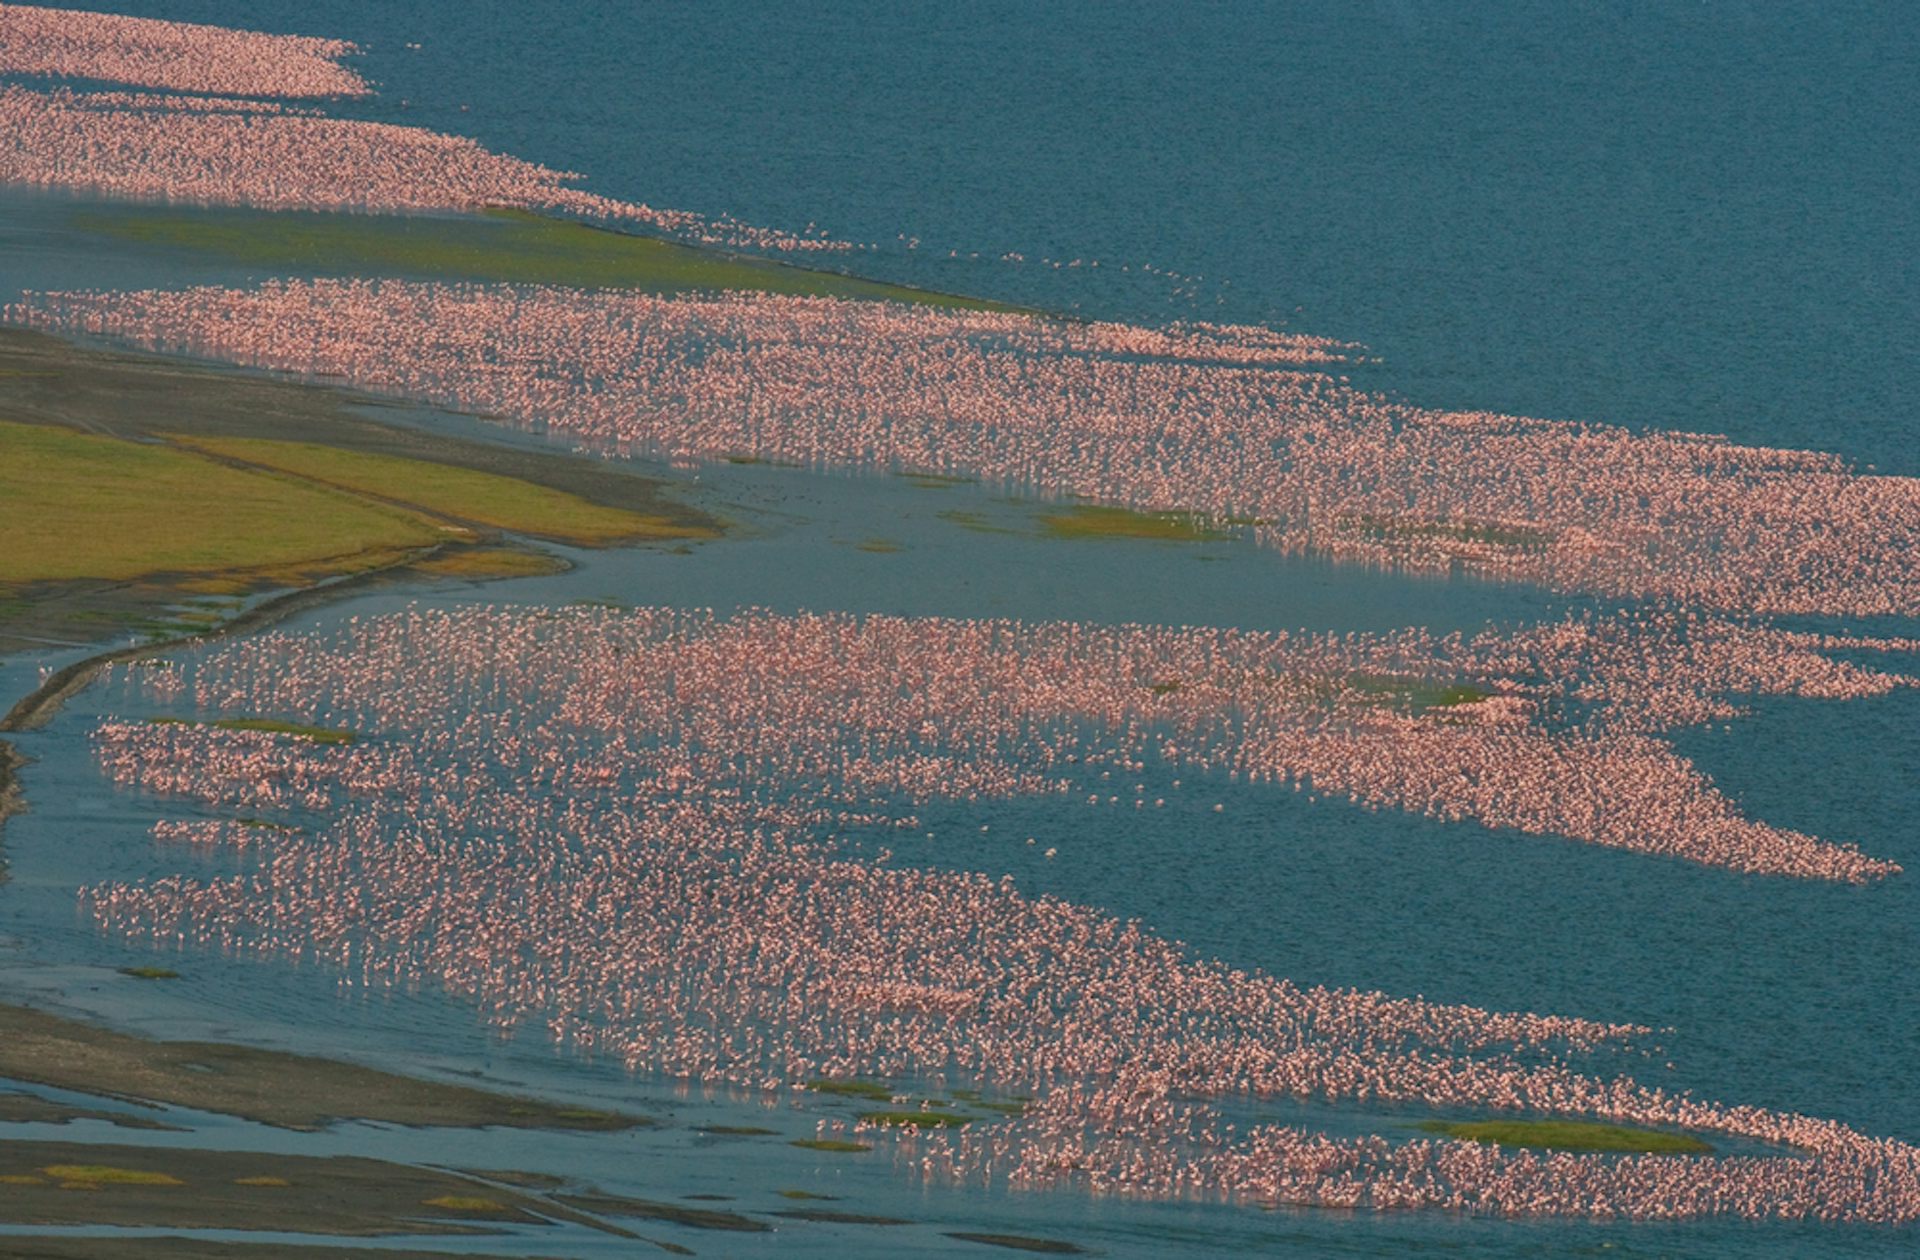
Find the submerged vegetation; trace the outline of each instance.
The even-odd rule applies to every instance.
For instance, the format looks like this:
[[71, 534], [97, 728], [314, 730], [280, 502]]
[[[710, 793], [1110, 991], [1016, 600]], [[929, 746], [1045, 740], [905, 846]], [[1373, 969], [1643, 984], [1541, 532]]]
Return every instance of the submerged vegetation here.
[[1008, 304], [903, 286], [663, 240], [517, 210], [495, 209], [476, 215], [406, 215], [200, 208], [190, 211], [114, 205], [75, 215], [75, 227], [115, 238], [208, 254], [244, 264], [312, 275], [393, 276], [651, 291], [742, 290], [778, 294], [896, 301], [937, 307], [987, 311], [1018, 311]]
[[857, 1098], [875, 1101], [890, 1101], [895, 1096], [892, 1087], [883, 1082], [858, 1079], [822, 1079], [809, 1080], [807, 1087], [812, 1091], [828, 1095]]
[[1137, 540], [1181, 543], [1230, 541], [1239, 537], [1239, 529], [1254, 522], [1243, 519], [1219, 520], [1187, 512], [1145, 512], [1111, 505], [1080, 504], [1050, 507], [1028, 520], [995, 518], [979, 511], [956, 509], [937, 513], [938, 518], [973, 532], [1012, 536], [1033, 536], [1063, 540]]
[[1228, 527], [1239, 522], [1217, 523], [1195, 514], [1176, 512], [1142, 512], [1113, 506], [1079, 505], [1060, 511], [1042, 514], [1038, 519], [1049, 536], [1066, 539], [1138, 539], [1179, 542], [1226, 541], [1238, 536]]
[[1584, 1121], [1510, 1119], [1483, 1121], [1429, 1121], [1418, 1124], [1418, 1129], [1452, 1138], [1508, 1146], [1533, 1147], [1571, 1151], [1639, 1153], [1711, 1153], [1711, 1145], [1689, 1134]]
[[1045, 1239], [1015, 1234], [948, 1231], [946, 1237], [1011, 1250], [1043, 1254], [1085, 1254], [1085, 1249], [1075, 1244], [1058, 1240]]
[[218, 719], [211, 724], [222, 730], [251, 731], [285, 735], [321, 744], [342, 745], [352, 743], [356, 737], [353, 732], [341, 729], [325, 728], [269, 719], [249, 718]]
[[898, 1127], [963, 1127], [979, 1117], [950, 1111], [924, 1111], [890, 1110], [860, 1113], [859, 1119], [865, 1123]]
[[[203, 723], [222, 730], [259, 732], [283, 735], [307, 740], [317, 744], [340, 745], [352, 743], [356, 738], [355, 732], [346, 730], [320, 727], [263, 718], [225, 718]], [[147, 720], [154, 725], [200, 725], [195, 720], [169, 716], [158, 716]], [[260, 825], [260, 820], [242, 820], [243, 825]]]

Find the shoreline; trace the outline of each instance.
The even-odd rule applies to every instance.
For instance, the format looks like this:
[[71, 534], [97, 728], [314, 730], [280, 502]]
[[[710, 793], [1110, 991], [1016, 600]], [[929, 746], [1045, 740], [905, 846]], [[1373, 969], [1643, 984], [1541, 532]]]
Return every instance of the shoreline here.
[[[14, 421], [102, 438], [165, 444], [269, 438], [315, 444], [348, 455], [408, 461], [427, 474], [437, 470], [470, 471], [658, 523], [659, 535], [608, 541], [563, 537], [576, 546], [618, 546], [716, 537], [726, 524], [708, 512], [677, 501], [668, 482], [612, 468], [560, 451], [529, 451], [474, 435], [445, 434], [375, 418], [368, 409], [394, 407], [397, 400], [320, 383], [273, 379], [177, 355], [104, 348], [18, 325], [0, 324], [0, 362], [11, 365], [6, 414]], [[36, 644], [50, 627], [77, 648], [95, 647], [17, 698], [0, 697], [0, 735], [37, 729], [113, 663], [151, 658], [188, 646], [252, 632], [407, 573], [473, 579], [514, 576], [516, 569], [486, 563], [501, 548], [564, 566], [528, 544], [547, 534], [473, 522], [437, 541], [402, 543], [365, 568], [328, 572], [321, 557], [262, 601], [230, 618], [199, 627], [152, 621], [209, 582], [250, 580], [244, 570], [151, 574], [131, 579], [59, 578], [13, 587], [13, 607], [0, 622], [0, 643]], [[21, 774], [32, 759], [0, 737], [0, 837], [9, 818], [29, 808]], [[159, 626], [164, 637], [112, 647], [129, 630]], [[390, 503], [390, 495], [359, 493], [368, 502]], [[0, 856], [0, 883], [8, 876]]]
[[[164, 640], [107, 649], [61, 668], [16, 702], [0, 718], [0, 734], [35, 730], [53, 718], [68, 699], [85, 689], [102, 668], [111, 664], [161, 655], [189, 645], [208, 642], [261, 629], [308, 608], [320, 606], [344, 594], [356, 593], [358, 588], [431, 559], [450, 549], [448, 543], [415, 550], [388, 564], [273, 596], [229, 621], [197, 633]], [[7, 815], [4, 806], [9, 781], [7, 759], [11, 755], [13, 770], [28, 763], [2, 739], [0, 744], [0, 791], [0, 824]], [[12, 780], [12, 791], [19, 792], [17, 779]]]
[[373, 1122], [418, 1129], [514, 1128], [559, 1132], [607, 1133], [650, 1127], [657, 1122], [646, 1116], [542, 1100], [525, 1094], [395, 1072], [348, 1061], [226, 1041], [176, 1040], [129, 1033], [32, 1006], [0, 1001], [0, 1080], [113, 1100], [191, 1109], [300, 1133], [320, 1132], [340, 1122]]

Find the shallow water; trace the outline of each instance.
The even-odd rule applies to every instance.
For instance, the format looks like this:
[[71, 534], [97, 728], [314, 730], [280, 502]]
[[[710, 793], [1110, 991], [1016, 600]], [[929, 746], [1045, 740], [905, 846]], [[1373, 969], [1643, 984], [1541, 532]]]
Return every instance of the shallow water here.
[[[1049, 892], [1132, 916], [1204, 954], [1310, 981], [1659, 1026], [1649, 1058], [1625, 1054], [1616, 1065], [1650, 1083], [1842, 1119], [1896, 1137], [1920, 1131], [1911, 1040], [1920, 1003], [1911, 879], [1863, 889], [1742, 876], [1668, 860], [1316, 801], [1288, 790], [1188, 778], [1177, 791], [1152, 769], [1140, 777], [1168, 809], [1088, 808], [1080, 796], [921, 810], [928, 837], [882, 839], [902, 860], [1013, 874], [1027, 893]], [[811, 1098], [800, 1113], [748, 1099], [704, 1099], [555, 1054], [535, 1034], [511, 1044], [490, 1039], [469, 1009], [435, 994], [344, 994], [325, 970], [199, 955], [158, 956], [185, 978], [147, 985], [110, 972], [155, 955], [100, 938], [73, 913], [72, 889], [85, 882], [223, 868], [152, 844], [146, 826], [179, 807], [107, 791], [85, 747], [98, 717], [147, 707], [112, 684], [84, 694], [46, 730], [20, 736], [33, 810], [8, 828], [14, 882], [0, 894], [9, 932], [30, 942], [16, 954], [13, 982], [58, 984], [71, 1004], [162, 1035], [219, 1036], [490, 1077], [664, 1116], [665, 1132], [611, 1137], [488, 1135], [489, 1161], [580, 1175], [632, 1194], [758, 1194], [818, 1176], [854, 1210], [1079, 1239], [1117, 1250], [1220, 1246], [1231, 1236], [1270, 1250], [1467, 1245], [1472, 1254], [1607, 1241], [1645, 1245], [1662, 1231], [1307, 1214], [923, 1188], [878, 1154], [847, 1160], [796, 1152], [775, 1140], [719, 1142], [690, 1132], [696, 1123], [763, 1124], [802, 1137], [835, 1106]], [[564, 576], [373, 593], [298, 618], [295, 630], [407, 604], [595, 599], [734, 607], [748, 603], [944, 615], [980, 607], [957, 575], [1045, 568], [1055, 576], [1001, 592], [1000, 615], [1160, 619], [1173, 607], [1226, 608], [1249, 624], [1393, 624], [1395, 612], [1439, 626], [1548, 615], [1544, 600], [1505, 588], [1334, 572], [1237, 544], [1084, 543], [973, 532], [928, 514], [927, 503], [966, 502], [1017, 521], [1028, 512], [967, 487], [924, 491], [896, 478], [849, 481], [786, 469], [710, 468], [682, 491], [747, 523], [744, 535], [679, 555], [665, 549], [571, 554], [581, 566]], [[1726, 729], [1684, 733], [1681, 745], [1757, 816], [1847, 839], [1915, 868], [1920, 846], [1897, 821], [1920, 813], [1912, 774], [1920, 692], [1843, 705], [1780, 700]], [[1754, 1226], [1692, 1226], [1653, 1248], [1733, 1255], [1755, 1244]], [[403, 1147], [354, 1126], [339, 1148], [444, 1163], [445, 1135], [416, 1135]], [[1898, 1250], [1911, 1231], [1797, 1234], [1791, 1249]], [[834, 546], [828, 539], [886, 532], [905, 548], [882, 556]], [[887, 1231], [835, 1226], [833, 1246], [891, 1248]], [[1243, 606], [1221, 598], [1234, 569], [1260, 578]], [[1346, 1125], [1387, 1132], [1410, 1117], [1347, 1113]], [[829, 1227], [806, 1224], [777, 1236], [803, 1248]]]
[[[1890, 471], [1920, 472], [1920, 250], [1914, 205], [1920, 99], [1899, 88], [1920, 24], [1907, 6], [1663, 10], [1655, 19], [1578, 6], [1479, 6], [1470, 15], [1399, 5], [1192, 10], [1086, 9], [809, 8], [803, 18], [725, 4], [685, 10], [428, 3], [128, 1], [114, 9], [357, 39], [383, 95], [339, 111], [432, 126], [589, 176], [597, 191], [881, 245], [847, 263], [891, 278], [1127, 319], [1257, 319], [1365, 342], [1381, 359], [1354, 377], [1419, 402], [1729, 433], [1745, 441], [1832, 449]], [[1844, 1120], [1872, 1133], [1920, 1141], [1920, 911], [1911, 874], [1868, 889], [1797, 883], [1192, 779], [1157, 813], [1047, 799], [922, 811], [932, 838], [893, 843], [903, 860], [1014, 874], [1020, 885], [1138, 917], [1201, 953], [1315, 982], [1659, 1026], [1659, 1057], [1620, 1065], [1650, 1083]], [[154, 803], [107, 792], [84, 747], [92, 722], [128, 701], [96, 689], [44, 731], [19, 737], [33, 809], [5, 834], [13, 882], [0, 891], [0, 983], [163, 1035], [214, 1035], [492, 1078], [663, 1116], [662, 1130], [625, 1135], [433, 1134], [350, 1126], [299, 1147], [571, 1173], [643, 1198], [729, 1192], [741, 1211], [784, 1207], [780, 1186], [845, 1195], [840, 1207], [966, 1229], [1066, 1237], [1116, 1254], [1905, 1255], [1916, 1232], [1722, 1224], [1629, 1227], [1248, 1209], [920, 1187], [879, 1154], [848, 1159], [695, 1134], [699, 1123], [762, 1123], [804, 1135], [814, 1113], [697, 1095], [483, 1034], [470, 1011], [435, 994], [345, 995], [318, 969], [187, 955], [178, 981], [143, 985], [111, 970], [153, 956], [101, 939], [73, 913], [75, 886], [188, 868], [146, 839]], [[738, 522], [733, 537], [692, 550], [568, 553], [579, 567], [563, 577], [373, 593], [296, 619], [294, 629], [403, 604], [600, 599], [633, 603], [1349, 629], [1535, 622], [1568, 606], [1526, 588], [1371, 573], [1225, 543], [1064, 542], [1031, 535], [1031, 510], [975, 488], [727, 466], [679, 476], [684, 494]], [[1859, 844], [1920, 872], [1920, 691], [1846, 704], [1777, 699], [1725, 727], [1679, 733], [1679, 745], [1753, 816]], [[24, 288], [246, 283], [248, 270], [74, 233], [71, 197], [0, 192], [0, 302]], [[987, 1253], [939, 1234], [787, 1222], [773, 1235], [727, 1235], [729, 1254]], [[614, 1241], [575, 1230], [492, 1248], [610, 1256]], [[196, 1115], [195, 1132], [274, 1150], [284, 1134]], [[0, 660], [8, 703], [40, 661]], [[994, 260], [1101, 258], [1100, 270]], [[411, 421], [466, 432], [475, 421], [420, 412]], [[985, 533], [952, 519], [958, 511], [1017, 532]], [[189, 1140], [110, 1129], [112, 1141]], [[702, 1249], [699, 1234], [643, 1229]], [[1020, 842], [1044, 832], [1056, 859]]]

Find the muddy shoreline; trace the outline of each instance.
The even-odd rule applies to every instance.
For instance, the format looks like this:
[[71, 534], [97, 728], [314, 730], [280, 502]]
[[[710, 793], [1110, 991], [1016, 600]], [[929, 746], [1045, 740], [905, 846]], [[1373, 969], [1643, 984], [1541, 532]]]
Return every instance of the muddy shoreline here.
[[210, 438], [280, 438], [423, 461], [509, 477], [569, 493], [602, 506], [673, 517], [693, 525], [713, 524], [710, 516], [673, 498], [666, 483], [605, 463], [558, 450], [549, 452], [414, 429], [385, 422], [366, 414], [410, 410], [414, 404], [333, 385], [284, 379], [170, 355], [88, 347], [16, 325], [0, 325], [0, 370], [6, 383], [0, 413], [14, 421], [67, 427], [102, 436], [136, 440], [163, 433]]
[[410, 1077], [345, 1062], [227, 1043], [157, 1040], [116, 1032], [32, 1007], [0, 1004], [0, 1078], [101, 1097], [194, 1108], [297, 1131], [315, 1131], [339, 1120], [362, 1120], [414, 1127], [504, 1127], [605, 1132], [651, 1124], [643, 1117], [574, 1107], [472, 1087]]
[[[446, 550], [444, 545], [414, 552], [396, 563], [272, 597], [227, 622], [199, 634], [105, 650], [68, 665], [48, 676], [38, 687], [14, 703], [0, 721], [0, 733], [28, 731], [40, 727], [56, 715], [67, 700], [84, 689], [105, 665], [159, 656], [189, 644], [204, 642], [266, 628], [292, 615], [357, 592]], [[10, 754], [15, 768], [26, 763], [17, 752], [0, 753], [0, 771], [4, 771]], [[4, 799], [6, 779], [0, 777], [0, 800]]]

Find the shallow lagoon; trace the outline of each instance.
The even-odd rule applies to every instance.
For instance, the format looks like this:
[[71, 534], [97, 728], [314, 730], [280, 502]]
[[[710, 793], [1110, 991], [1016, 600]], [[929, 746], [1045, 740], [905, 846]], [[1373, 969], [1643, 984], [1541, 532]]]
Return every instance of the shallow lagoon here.
[[[1022, 886], [1136, 917], [1203, 954], [1313, 982], [1654, 1024], [1661, 1057], [1618, 1064], [1644, 1079], [1728, 1099], [1828, 1115], [1897, 1137], [1920, 1131], [1910, 1042], [1920, 983], [1908, 967], [1920, 914], [1907, 878], [1864, 889], [1754, 878], [1638, 855], [1313, 801], [1302, 793], [1189, 779], [1175, 791], [1152, 769], [1139, 778], [1168, 808], [1089, 807], [1077, 796], [922, 810], [927, 838], [884, 838], [906, 861], [1013, 874]], [[8, 826], [11, 881], [0, 893], [10, 937], [8, 982], [131, 1028], [163, 1035], [221, 1037], [488, 1078], [665, 1118], [662, 1130], [610, 1137], [410, 1134], [352, 1124], [325, 1139], [339, 1149], [419, 1161], [545, 1168], [642, 1198], [718, 1192], [780, 1208], [779, 1187], [842, 1196], [836, 1207], [972, 1229], [1070, 1238], [1121, 1253], [1222, 1247], [1391, 1254], [1467, 1244], [1478, 1255], [1587, 1245], [1739, 1255], [1757, 1245], [1809, 1254], [1899, 1254], [1912, 1231], [1807, 1231], [1721, 1224], [1657, 1229], [1362, 1216], [966, 1191], [920, 1185], [887, 1156], [801, 1153], [779, 1140], [699, 1135], [699, 1125], [759, 1125], [806, 1137], [818, 1115], [852, 1112], [828, 1101], [709, 1097], [558, 1055], [536, 1037], [502, 1043], [480, 1029], [471, 1011], [432, 992], [364, 995], [317, 968], [132, 949], [101, 938], [72, 909], [77, 885], [196, 869], [196, 859], [156, 849], [146, 830], [165, 805], [107, 791], [85, 744], [100, 715], [143, 712], [122, 689], [90, 689], [45, 730], [19, 736], [33, 811]], [[1529, 587], [1374, 572], [1267, 552], [1246, 541], [1058, 538], [1043, 527], [1048, 505], [1011, 501], [979, 485], [723, 463], [694, 470], [657, 469], [682, 497], [733, 522], [727, 538], [691, 546], [560, 552], [576, 567], [560, 576], [376, 590], [295, 618], [291, 631], [421, 602], [619, 603], [1325, 629], [1473, 628], [1551, 619], [1570, 606]], [[1681, 733], [1681, 746], [1751, 811], [1920, 867], [1920, 851], [1899, 820], [1920, 814], [1913, 775], [1920, 697], [1912, 690], [1853, 704], [1774, 700], [1727, 728]], [[881, 1228], [783, 1220], [776, 1234], [727, 1236], [768, 1253], [896, 1248], [902, 1235]], [[384, 419], [521, 446], [544, 438], [429, 409], [379, 407]], [[1418, 1116], [1345, 1111], [1313, 1118], [1338, 1130], [1394, 1132]], [[555, 1254], [605, 1255], [612, 1240], [578, 1230], [536, 1244]], [[286, 1144], [287, 1136], [225, 1120], [198, 1121], [219, 1138]], [[65, 653], [4, 663], [10, 696]], [[179, 968], [181, 980], [143, 984], [114, 969], [152, 961]], [[914, 1245], [979, 1249], [916, 1227]]]
[[[1366, 378], [1427, 402], [1727, 431], [1751, 440], [1822, 446], [1912, 471], [1913, 305], [1912, 217], [1885, 199], [1911, 167], [1876, 168], [1883, 129], [1910, 133], [1911, 106], [1873, 109], [1867, 128], [1750, 126], [1696, 173], [1676, 135], [1722, 136], [1743, 107], [1764, 120], [1803, 61], [1846, 89], [1810, 111], [1820, 119], [1897, 62], [1904, 29], [1880, 20], [1875, 39], [1807, 18], [1788, 58], [1765, 21], [1731, 33], [1695, 19], [1634, 31], [1576, 14], [1539, 38], [1589, 35], [1581, 65], [1517, 84], [1543, 130], [1527, 164], [1486, 160], [1508, 105], [1459, 69], [1486, 31], [1400, 12], [1306, 25], [1221, 57], [1233, 20], [1202, 22], [1187, 47], [1137, 39], [1138, 15], [1101, 31], [1013, 26], [991, 39], [947, 25], [884, 79], [880, 100], [825, 119], [814, 79], [762, 100], [737, 72], [739, 24], [707, 12], [621, 42], [506, 5], [469, 24], [425, 10], [264, 4], [252, 21], [363, 38], [387, 96], [348, 108], [448, 129], [595, 176], [595, 189], [795, 226], [802, 216], [886, 246], [859, 265], [902, 280], [1148, 319], [1194, 313], [1270, 319], [1367, 341], [1388, 360]], [[1832, 1115], [1875, 1133], [1920, 1138], [1920, 912], [1909, 875], [1865, 890], [1744, 877], [1651, 858], [1190, 780], [1162, 812], [1089, 808], [1072, 797], [924, 813], [932, 838], [895, 844], [908, 860], [1013, 873], [1022, 885], [1136, 915], [1201, 952], [1315, 981], [1668, 1026], [1662, 1059], [1630, 1070], [1716, 1097]], [[123, 1024], [175, 1035], [220, 1035], [492, 1077], [663, 1116], [661, 1131], [615, 1136], [411, 1133], [351, 1125], [321, 1140], [391, 1158], [553, 1168], [642, 1197], [721, 1192], [777, 1207], [776, 1186], [845, 1195], [844, 1207], [966, 1228], [1068, 1237], [1121, 1255], [1241, 1250], [1288, 1254], [1908, 1254], [1914, 1232], [1741, 1226], [1624, 1227], [1252, 1210], [922, 1189], [884, 1156], [805, 1155], [777, 1141], [702, 1138], [700, 1123], [811, 1127], [806, 1116], [743, 1099], [708, 1099], [481, 1033], [469, 1011], [434, 994], [344, 995], [324, 972], [185, 954], [181, 980], [143, 985], [111, 969], [155, 958], [99, 939], [71, 910], [75, 884], [188, 867], [145, 837], [154, 803], [106, 793], [83, 745], [93, 719], [125, 703], [96, 689], [44, 732], [20, 738], [34, 811], [8, 827], [13, 883], [0, 890], [7, 978]], [[565, 577], [372, 594], [301, 618], [290, 629], [422, 600], [652, 603], [1356, 629], [1538, 620], [1561, 606], [1528, 589], [1357, 572], [1227, 544], [1049, 540], [990, 490], [724, 466], [686, 477], [686, 493], [737, 520], [735, 536], [688, 553], [580, 553]], [[1846, 704], [1770, 700], [1753, 717], [1678, 740], [1752, 814], [1861, 845], [1920, 871], [1920, 694]], [[246, 283], [250, 270], [73, 234], [67, 199], [9, 191], [0, 197], [0, 301], [18, 287]], [[1079, 37], [1106, 47], [1081, 89], [1143, 86], [1126, 123], [1142, 157], [1114, 162], [1110, 132], [1068, 124], [1051, 92], [1018, 92], [986, 112], [955, 108], [997, 64], [1022, 77]], [[1229, 285], [1024, 270], [895, 247], [896, 226], [963, 245], [1153, 257]], [[766, 32], [837, 75], [872, 74], [883, 31], [834, 18]], [[774, 1234], [727, 1236], [730, 1253], [896, 1252], [906, 1233], [788, 1222]], [[1195, 117], [1215, 132], [1261, 102], [1238, 160], [1207, 169], [1157, 159]], [[1381, 119], [1330, 118], [1313, 85], [1353, 73], [1392, 84]], [[1576, 126], [1585, 96], [1623, 63], [1667, 89]], [[626, 1245], [577, 1231], [473, 1245], [474, 1251], [627, 1254]], [[870, 163], [909, 116], [959, 142]], [[215, 1116], [192, 1124], [234, 1146], [289, 1139]], [[1740, 191], [1704, 226], [1685, 211], [1718, 174]], [[181, 1], [113, 7], [219, 21], [228, 6]], [[563, 61], [598, 92], [555, 105], [548, 79]], [[1365, 158], [1394, 120], [1415, 122], [1391, 161]], [[8, 698], [29, 686], [34, 660], [0, 661]], [[1455, 161], [1423, 129], [1468, 136], [1473, 160]], [[914, 1248], [991, 1255], [916, 1227]], [[540, 23], [540, 40], [481, 40], [510, 22]], [[1836, 173], [1879, 171], [1850, 205]], [[1791, 213], [1793, 188], [1815, 190], [1811, 216]], [[471, 421], [421, 413], [416, 421], [465, 431]]]
[[[1706, 1095], [1828, 1115], [1898, 1137], [1920, 1130], [1909, 1041], [1920, 983], [1907, 966], [1920, 916], [1907, 878], [1863, 889], [1748, 877], [1661, 859], [1310, 800], [1306, 794], [1188, 777], [1177, 791], [1152, 768], [1138, 778], [1167, 808], [1094, 807], [1081, 796], [923, 809], [925, 835], [884, 837], [903, 861], [1013, 874], [1022, 886], [1132, 915], [1203, 954], [1313, 982], [1654, 1024], [1659, 1060], [1623, 1056], [1621, 1070]], [[952, 1228], [1065, 1236], [1115, 1251], [1244, 1243], [1274, 1249], [1453, 1247], [1470, 1228], [1475, 1250], [1602, 1243], [1731, 1255], [1756, 1245], [1898, 1254], [1907, 1231], [1809, 1232], [1717, 1225], [1661, 1230], [1298, 1213], [924, 1188], [879, 1151], [851, 1156], [797, 1152], [778, 1139], [723, 1139], [696, 1134], [696, 1125], [761, 1125], [801, 1138], [819, 1114], [852, 1114], [858, 1100], [711, 1098], [555, 1054], [536, 1034], [505, 1044], [487, 1036], [470, 1010], [435, 993], [347, 993], [322, 969], [129, 948], [100, 938], [72, 910], [79, 883], [219, 867], [152, 844], [146, 826], [178, 809], [106, 790], [85, 747], [98, 716], [145, 712], [118, 684], [92, 688], [46, 729], [19, 737], [33, 811], [9, 824], [12, 883], [0, 892], [13, 948], [11, 984], [64, 989], [67, 1005], [161, 1035], [224, 1037], [487, 1077], [664, 1118], [662, 1130], [628, 1135], [460, 1135], [458, 1162], [562, 1171], [633, 1196], [732, 1193], [742, 1211], [790, 1186], [844, 1197], [834, 1208], [941, 1222]], [[1266, 553], [1247, 543], [1056, 539], [1030, 528], [1036, 505], [1006, 503], [977, 486], [927, 488], [902, 478], [844, 478], [759, 466], [720, 466], [685, 475], [681, 493], [737, 522], [733, 536], [691, 548], [566, 553], [578, 567], [557, 577], [374, 592], [297, 618], [290, 631], [418, 602], [617, 602], [1151, 621], [1189, 618], [1279, 627], [1472, 626], [1552, 616], [1554, 603], [1528, 589], [1367, 573]], [[1912, 777], [1920, 699], [1912, 690], [1846, 705], [1780, 700], [1726, 729], [1683, 733], [1681, 745], [1758, 816], [1862, 843], [1913, 868], [1920, 851], [1893, 821], [1919, 809]], [[777, 1234], [727, 1238], [776, 1251], [900, 1245], [886, 1229], [785, 1221]], [[354, 1126], [326, 1139], [343, 1150], [446, 1163], [449, 1136]], [[1419, 1117], [1323, 1108], [1318, 1123], [1391, 1133]], [[112, 970], [149, 961], [179, 968], [181, 980], [142, 984]], [[864, 552], [844, 539], [893, 539], [900, 551]], [[584, 1236], [558, 1254], [600, 1255], [601, 1240]], [[992, 519], [992, 532], [954, 523], [955, 510]], [[490, 430], [462, 417], [435, 416], [437, 426]]]

